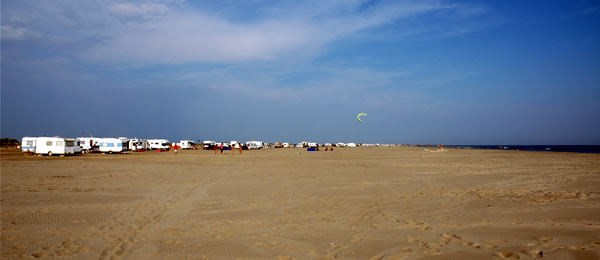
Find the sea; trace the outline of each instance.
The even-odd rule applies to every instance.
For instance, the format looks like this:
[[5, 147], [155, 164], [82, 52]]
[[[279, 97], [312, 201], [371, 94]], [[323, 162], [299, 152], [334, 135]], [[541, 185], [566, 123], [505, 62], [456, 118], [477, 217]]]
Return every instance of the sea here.
[[563, 152], [586, 153], [600, 153], [600, 145], [446, 145], [444, 146], [449, 148], [472, 149], [483, 149], [506, 150], [535, 151], [550, 152]]

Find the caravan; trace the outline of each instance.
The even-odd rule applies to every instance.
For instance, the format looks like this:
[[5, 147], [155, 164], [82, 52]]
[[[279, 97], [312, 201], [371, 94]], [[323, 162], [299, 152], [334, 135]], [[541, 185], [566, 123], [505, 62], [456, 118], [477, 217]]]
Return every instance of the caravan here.
[[247, 140], [246, 145], [250, 150], [255, 149], [261, 149], [265, 146], [263, 146], [263, 142], [259, 141], [248, 141]]
[[153, 150], [168, 151], [170, 148], [170, 142], [166, 139], [148, 139], [147, 142], [148, 145], [147, 148]]
[[35, 153], [36, 149], [36, 145], [37, 137], [23, 137], [22, 140], [21, 146], [22, 152], [27, 153]]
[[35, 143], [36, 144], [35, 149], [35, 154], [46, 154], [50, 156], [54, 154], [64, 155], [67, 154], [74, 154], [75, 150], [74, 147], [75, 143], [74, 139], [68, 139], [68, 143], [65, 138], [57, 137], [37, 137]]
[[121, 153], [127, 150], [127, 141], [121, 139], [115, 138], [101, 138], [99, 139], [98, 140], [98, 150], [103, 153]]
[[195, 143], [191, 140], [182, 140], [176, 145], [180, 146], [181, 149], [195, 149]]

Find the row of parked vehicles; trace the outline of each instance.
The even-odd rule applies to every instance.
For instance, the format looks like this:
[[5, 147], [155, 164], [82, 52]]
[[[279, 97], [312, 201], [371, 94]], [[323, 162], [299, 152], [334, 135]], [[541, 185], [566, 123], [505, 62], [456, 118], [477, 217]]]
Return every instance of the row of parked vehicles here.
[[[137, 151], [156, 150], [167, 151], [171, 149], [172, 144], [166, 139], [148, 139], [128, 138], [124, 137], [114, 138], [82, 137], [74, 138], [54, 137], [22, 137], [21, 150], [25, 153], [51, 155], [60, 155], [95, 152], [106, 153], [121, 153], [129, 151]], [[191, 149], [195, 148], [193, 140], [181, 140], [177, 145], [183, 149]]]

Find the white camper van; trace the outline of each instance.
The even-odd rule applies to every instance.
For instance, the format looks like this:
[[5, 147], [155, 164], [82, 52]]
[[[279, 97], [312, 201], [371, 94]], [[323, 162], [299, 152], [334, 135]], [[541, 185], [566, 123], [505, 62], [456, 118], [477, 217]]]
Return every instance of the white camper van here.
[[166, 139], [148, 139], [147, 142], [147, 148], [152, 150], [156, 150], [167, 151], [170, 149], [170, 142]]
[[193, 149], [195, 144], [192, 140], [182, 140], [176, 144], [182, 148], [180, 149]]
[[99, 151], [105, 153], [121, 153], [127, 150], [127, 141], [121, 139], [115, 138], [99, 138], [98, 141]]
[[247, 140], [246, 145], [250, 150], [253, 149], [262, 149], [263, 147], [263, 142], [259, 141], [248, 141]]
[[36, 142], [35, 154], [46, 154], [50, 156], [54, 154], [64, 155], [67, 154], [74, 154], [74, 143], [75, 145], [74, 139], [70, 139], [68, 147], [65, 138], [57, 137], [37, 137]]
[[22, 152], [27, 153], [35, 153], [36, 149], [36, 145], [37, 137], [23, 137], [22, 140], [21, 146]]

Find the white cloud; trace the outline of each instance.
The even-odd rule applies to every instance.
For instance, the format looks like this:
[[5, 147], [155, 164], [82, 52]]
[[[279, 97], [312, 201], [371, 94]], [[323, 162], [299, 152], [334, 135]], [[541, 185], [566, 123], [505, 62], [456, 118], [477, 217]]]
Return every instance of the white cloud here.
[[[217, 63], [230, 63], [297, 58], [302, 58], [319, 53], [329, 43], [358, 31], [392, 22], [398, 19], [420, 15], [435, 11], [456, 8], [455, 6], [442, 4], [436, 1], [425, 1], [417, 2], [409, 1], [386, 3], [365, 8], [360, 6], [359, 1], [334, 5], [330, 3], [321, 4], [315, 3], [309, 8], [298, 8], [295, 4], [282, 7], [275, 7], [264, 17], [255, 17], [249, 21], [240, 21], [225, 15], [211, 14], [201, 11], [193, 11], [169, 10], [167, 15], [159, 19], [128, 25], [116, 32], [114, 36], [85, 51], [85, 57], [97, 61], [144, 63], [186, 63], [190, 62]], [[139, 5], [135, 6], [122, 4], [118, 7], [122, 14], [143, 15], [160, 8], [143, 8]]]
[[3, 40], [21, 40], [25, 38], [26, 30], [25, 28], [12, 26], [10, 25], [2, 25], [1, 28], [1, 36]]
[[111, 6], [110, 9], [111, 12], [124, 16], [133, 17], [139, 16], [146, 17], [151, 17], [164, 14], [168, 11], [168, 7], [164, 4], [158, 3], [142, 3], [138, 4], [128, 3], [116, 3]]

